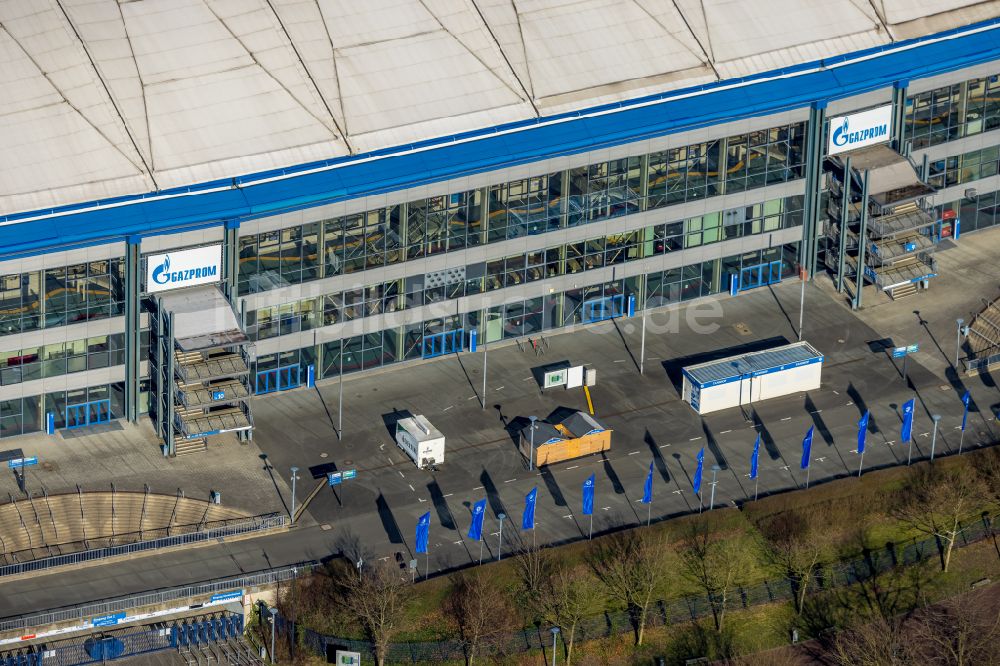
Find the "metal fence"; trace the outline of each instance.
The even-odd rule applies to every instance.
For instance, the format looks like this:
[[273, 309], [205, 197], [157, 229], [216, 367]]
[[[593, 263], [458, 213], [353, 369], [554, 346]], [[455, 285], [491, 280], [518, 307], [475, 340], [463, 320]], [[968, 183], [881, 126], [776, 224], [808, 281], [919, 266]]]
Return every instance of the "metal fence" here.
[[192, 585], [173, 588], [117, 598], [64, 609], [0, 620], [0, 632], [13, 632], [28, 633], [28, 629], [54, 624], [154, 606], [237, 589], [244, 589], [276, 584], [313, 571], [319, 564], [311, 561], [292, 566]]
[[[888, 544], [884, 549], [868, 551], [857, 558], [821, 568], [810, 583], [810, 590], [821, 591], [858, 583], [901, 566], [916, 564], [938, 556], [944, 546], [933, 537], [900, 544]], [[465, 654], [462, 644], [454, 640], [396, 643], [390, 644], [387, 662], [392, 663], [416, 663], [446, 660], [463, 660]], [[646, 626], [657, 626], [691, 621], [711, 615], [712, 599], [705, 594], [676, 599], [655, 601], [650, 610]], [[795, 581], [786, 578], [735, 589], [729, 609], [740, 609], [768, 603], [791, 600], [798, 589]], [[584, 619], [576, 627], [575, 641], [593, 640], [633, 631], [632, 619], [627, 611], [607, 611]], [[502, 641], [501, 651], [508, 654], [551, 648], [552, 638], [547, 626], [537, 626], [515, 632]], [[305, 647], [320, 655], [326, 654], [327, 645], [369, 654], [374, 650], [370, 641], [339, 638], [304, 629], [301, 634]], [[962, 528], [956, 539], [955, 548], [961, 548], [994, 535], [993, 518], [984, 516], [973, 520]], [[277, 626], [279, 630], [290, 631], [291, 624], [279, 615]]]
[[203, 542], [225, 537], [236, 536], [284, 527], [288, 518], [282, 514], [268, 514], [232, 521], [220, 527], [108, 547], [83, 551], [0, 566], [0, 578], [8, 576], [43, 570], [55, 567], [77, 564], [112, 557]]

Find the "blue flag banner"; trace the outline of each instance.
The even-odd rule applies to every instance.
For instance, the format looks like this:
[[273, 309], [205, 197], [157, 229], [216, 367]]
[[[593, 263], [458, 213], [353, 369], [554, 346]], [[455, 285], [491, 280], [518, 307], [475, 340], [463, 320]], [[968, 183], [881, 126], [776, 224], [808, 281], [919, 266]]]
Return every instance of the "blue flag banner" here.
[[525, 507], [522, 519], [522, 529], [526, 530], [530, 529], [534, 529], [535, 506], [537, 497], [537, 487], [534, 487], [525, 497]]
[[648, 504], [652, 502], [653, 476], [653, 471], [654, 463], [651, 461], [646, 479], [644, 485], [643, 497], [641, 501], [643, 503]]
[[415, 551], [418, 553], [428, 553], [429, 524], [430, 520], [430, 513], [429, 511], [419, 518], [416, 528], [416, 546]]
[[961, 430], [964, 432], [966, 428], [970, 402], [971, 397], [969, 391], [967, 390], [962, 397], [962, 401], [964, 406], [963, 418], [962, 419]]
[[593, 515], [595, 482], [595, 476], [593, 473], [583, 484], [583, 490], [582, 511], [583, 515]]
[[810, 464], [811, 447], [814, 433], [814, 426], [811, 426], [805, 436], [802, 443], [802, 455], [800, 463], [801, 469], [808, 469]]
[[860, 419], [858, 423], [857, 448], [857, 453], [862, 454], [865, 449], [867, 430], [871, 411], [867, 410]]
[[905, 443], [911, 441], [914, 407], [916, 401], [912, 398], [903, 405], [903, 420], [901, 432], [901, 441]]
[[472, 522], [468, 534], [469, 539], [477, 541], [481, 540], [482, 536], [482, 529], [485, 515], [486, 503], [486, 497], [473, 504], [472, 515]]
[[755, 442], [750, 462], [750, 479], [756, 479], [758, 472], [759, 449], [760, 445], [760, 435], [758, 432]]
[[704, 459], [704, 449], [703, 446], [697, 455], [697, 464], [693, 480], [693, 489], [696, 494], [700, 494]]

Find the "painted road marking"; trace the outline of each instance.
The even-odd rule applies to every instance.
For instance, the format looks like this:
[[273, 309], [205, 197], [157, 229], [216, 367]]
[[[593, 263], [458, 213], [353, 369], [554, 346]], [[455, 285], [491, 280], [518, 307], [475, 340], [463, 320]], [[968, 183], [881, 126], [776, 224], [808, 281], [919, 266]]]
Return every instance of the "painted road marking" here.
[[447, 411], [453, 408], [453, 405], [449, 405], [449, 406], [443, 409], [442, 411]]
[[840, 395], [838, 391], [834, 390], [832, 392], [836, 395]]
[[380, 447], [380, 451], [384, 450], [385, 443], [381, 443], [379, 449]]
[[853, 401], [848, 401], [850, 402], [846, 403], [846, 406], [852, 406], [854, 404]]
[[659, 447], [660, 449], [665, 448], [670, 446], [669, 442], [668, 444], [660, 445]]
[[791, 417], [785, 417], [780, 420], [782, 421], [786, 421], [791, 420]]
[[449, 497], [453, 495], [455, 493], [449, 493], [442, 496], [446, 497]]
[[567, 518], [571, 518], [574, 516], [571, 514], [567, 514], [569, 515], [565, 515], [562, 517], [569, 519]]
[[478, 398], [478, 396], [476, 395], [474, 395], [467, 398], [467, 400], [479, 399]]
[[637, 451], [635, 451], [628, 453], [629, 456], [634, 455], [639, 453], [638, 449]]
[[477, 487], [476, 487], [472, 490], [477, 490], [485, 488], [483, 486], [479, 486]]
[[623, 363], [627, 360], [623, 359], [618, 360], [612, 361], [615, 363]]
[[418, 498], [418, 501], [422, 503], [424, 503], [428, 501], [428, 500], [420, 498]]
[[808, 413], [814, 414], [818, 414], [822, 412], [821, 408], [820, 410], [811, 411]]
[[454, 545], [462, 545], [463, 543], [464, 542], [460, 540], [458, 541], [453, 542]]
[[496, 387], [495, 391], [499, 391], [504, 389], [506, 387], [502, 386], [497, 388]]
[[579, 465], [574, 465], [567, 468], [565, 469], [570, 470], [575, 469], [579, 467]]
[[931, 434], [928, 432], [923, 432], [925, 433], [921, 433], [920, 436], [925, 437], [927, 437]]
[[727, 434], [732, 432], [731, 428], [730, 430], [721, 431], [720, 434]]
[[397, 470], [401, 477], [404, 478], [405, 478], [404, 474], [400, 471]]
[[525, 378], [521, 381], [528, 381], [534, 378], [530, 376]]
[[602, 507], [602, 510], [607, 511], [611, 508], [609, 507]]
[[515, 477], [514, 479], [510, 479], [504, 482], [505, 483], [509, 483], [513, 482], [517, 480]]
[[689, 439], [689, 441], [696, 441], [702, 439], [701, 435], [697, 437], [694, 437]]
[[411, 491], [415, 492], [415, 490], [412, 484], [408, 484], [408, 485], [411, 490]]
[[683, 489], [680, 489], [672, 491], [674, 495], [675, 494], [681, 494], [683, 491]]

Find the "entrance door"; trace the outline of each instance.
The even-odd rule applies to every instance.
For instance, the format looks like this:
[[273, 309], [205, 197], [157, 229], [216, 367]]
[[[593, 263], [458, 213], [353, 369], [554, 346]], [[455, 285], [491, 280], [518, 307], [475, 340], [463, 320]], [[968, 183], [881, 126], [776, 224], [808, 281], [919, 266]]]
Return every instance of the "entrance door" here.
[[464, 333], [464, 329], [457, 329], [440, 333], [425, 335], [423, 339], [422, 358], [432, 358], [460, 351], [463, 347]]
[[74, 405], [68, 405], [66, 408], [66, 428], [69, 429], [109, 422], [111, 420], [110, 403], [110, 399], [105, 399]]
[[596, 322], [623, 316], [624, 310], [624, 295], [620, 294], [617, 295], [589, 300], [584, 302], [583, 306], [583, 322], [586, 323]]
[[260, 371], [256, 374], [255, 394], [259, 395], [296, 388], [301, 385], [301, 367], [298, 365], [289, 365], [270, 370]]

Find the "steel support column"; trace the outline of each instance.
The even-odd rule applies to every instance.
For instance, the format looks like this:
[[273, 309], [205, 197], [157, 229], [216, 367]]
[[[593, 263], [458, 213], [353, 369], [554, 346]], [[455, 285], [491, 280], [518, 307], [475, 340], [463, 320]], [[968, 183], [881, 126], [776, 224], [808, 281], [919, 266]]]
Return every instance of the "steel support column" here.
[[856, 276], [856, 286], [852, 308], [856, 310], [862, 307], [862, 295], [865, 276], [864, 272], [865, 268], [865, 252], [867, 243], [866, 240], [868, 217], [869, 197], [869, 171], [865, 170], [863, 177], [859, 233], [858, 236], [858, 250]]
[[904, 153], [905, 129], [905, 116], [908, 81], [898, 81], [893, 84], [892, 99], [892, 111], [890, 133], [890, 145], [901, 154]]
[[165, 400], [166, 404], [165, 442], [167, 456], [175, 456], [175, 442], [174, 427], [175, 411], [174, 396], [175, 388], [174, 377], [175, 369], [174, 336], [175, 328], [174, 315], [171, 311], [166, 317], [166, 330], [163, 344], [166, 357], [166, 368], [164, 384], [161, 388], [161, 394]]
[[841, 212], [839, 223], [839, 238], [837, 280], [837, 287], [838, 293], [843, 293], [844, 284], [845, 260], [848, 230], [850, 223], [850, 195], [852, 176], [851, 158], [847, 157], [845, 161], [843, 180], [841, 186], [842, 191]]
[[824, 151], [822, 143], [824, 132], [826, 101], [813, 102], [810, 108], [806, 143], [805, 182], [803, 225], [803, 239], [801, 265], [805, 269], [807, 278], [811, 279], [816, 269], [816, 257], [818, 248], [820, 192], [822, 184], [822, 164]]
[[223, 279], [228, 287], [228, 293], [231, 300], [236, 298], [239, 267], [239, 249], [238, 244], [239, 224], [238, 220], [230, 220], [225, 223], [223, 242]]
[[140, 270], [140, 240], [130, 236], [127, 240], [125, 255], [125, 283], [124, 288], [125, 330], [124, 334], [125, 368], [124, 419], [135, 424], [138, 417], [139, 406], [140, 360], [141, 339], [140, 335], [141, 283], [139, 276]]

